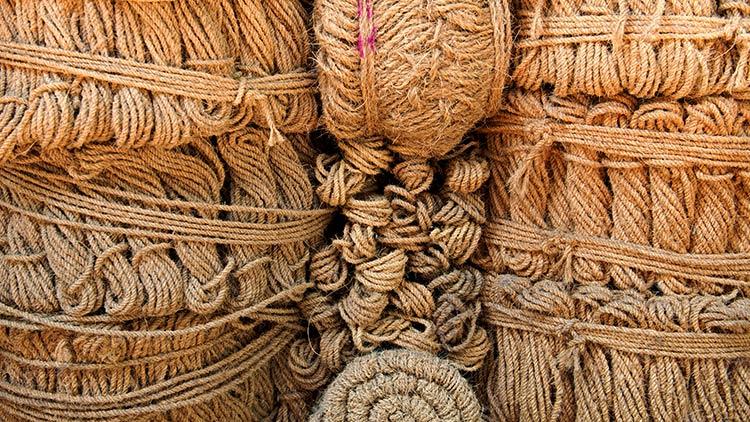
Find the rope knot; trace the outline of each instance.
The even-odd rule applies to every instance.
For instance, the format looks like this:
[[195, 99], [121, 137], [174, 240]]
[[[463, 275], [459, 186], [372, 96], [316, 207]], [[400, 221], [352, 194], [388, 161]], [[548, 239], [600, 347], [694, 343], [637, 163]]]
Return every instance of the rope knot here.
[[555, 143], [555, 139], [553, 135], [553, 126], [545, 119], [539, 119], [531, 122], [526, 125], [524, 131], [528, 137], [533, 143], [527, 154], [521, 158], [518, 167], [508, 180], [508, 185], [513, 192], [520, 196], [524, 196], [527, 191], [529, 180], [533, 171], [537, 168], [539, 163], [545, 156]]
[[579, 362], [579, 357], [587, 340], [576, 331], [576, 327], [581, 321], [575, 318], [567, 320], [560, 324], [556, 331], [558, 337], [565, 341], [567, 347], [559, 353], [556, 360], [559, 370], [563, 371], [577, 366]]
[[580, 320], [574, 318], [566, 320], [560, 324], [556, 331], [557, 331], [557, 336], [567, 340], [569, 345], [572, 342], [579, 345], [581, 337], [578, 334], [575, 329], [576, 325], [580, 323]]
[[744, 28], [742, 24], [742, 17], [736, 16], [729, 20], [729, 22], [724, 28], [723, 34], [722, 38], [726, 41], [735, 44], [745, 32]]
[[535, 6], [533, 12], [531, 23], [530, 33], [529, 38], [532, 40], [536, 40], [540, 38], [543, 30], [544, 22], [543, 23], [545, 1], [538, 1]]
[[627, 15], [621, 14], [618, 18], [613, 30], [612, 35], [612, 39], [613, 51], [617, 52], [621, 51], [624, 44], [625, 34], [625, 28], [627, 20]]
[[577, 240], [559, 235], [556, 235], [544, 240], [540, 246], [541, 251], [546, 255], [552, 257], [557, 257], [557, 259], [552, 265], [550, 270], [554, 273], [558, 273], [562, 267], [563, 273], [563, 280], [567, 283], [572, 282], [573, 269], [572, 264], [575, 249], [578, 245]]

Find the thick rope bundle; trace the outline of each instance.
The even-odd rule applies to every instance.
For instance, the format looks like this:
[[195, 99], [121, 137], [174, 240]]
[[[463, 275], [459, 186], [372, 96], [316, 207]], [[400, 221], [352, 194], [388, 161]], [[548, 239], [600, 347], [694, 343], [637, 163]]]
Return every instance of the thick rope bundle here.
[[317, 410], [311, 417], [311, 421], [330, 422], [358, 420], [381, 421], [408, 420], [418, 422], [443, 421], [479, 422], [481, 414], [481, 407], [468, 382], [461, 376], [460, 372], [445, 361], [428, 354], [405, 350], [390, 350], [361, 357], [349, 363], [346, 367], [328, 387], [321, 399]]
[[160, 421], [183, 420], [214, 421], [245, 421], [266, 420], [273, 416], [277, 406], [271, 360], [278, 350], [287, 346], [301, 329], [291, 317], [290, 323], [264, 328], [259, 324], [232, 324], [229, 318], [219, 321], [183, 312], [171, 316], [119, 323], [73, 324], [58, 320], [30, 317], [39, 323], [1, 322], [5, 327], [0, 333], [0, 418], [5, 421], [71, 421], [75, 420], [118, 421]]
[[[0, 163], [32, 148], [40, 151], [77, 147], [90, 143], [112, 142], [126, 148], [147, 145], [173, 147], [200, 136], [216, 135], [253, 123], [290, 132], [302, 132], [315, 124], [315, 103], [309, 91], [315, 80], [305, 72], [306, 40], [295, 33], [297, 29], [305, 31], [297, 2], [275, 3], [269, 6], [250, 0], [155, 2], [98, 0], [84, 1], [57, 0], [25, 1], [3, 0], [0, 4], [0, 127]], [[282, 49], [276, 46], [278, 38], [286, 40]], [[278, 28], [286, 33], [279, 38]]]
[[578, 96], [562, 98], [548, 94], [516, 90], [510, 93], [507, 108], [487, 128], [493, 175], [490, 189], [491, 219], [483, 234], [488, 245], [488, 268], [528, 277], [562, 279], [585, 285], [606, 285], [619, 289], [656, 290], [663, 293], [727, 293], [739, 288], [746, 295], [750, 288], [750, 103], [718, 95], [690, 101], [655, 99], [638, 101], [625, 95], [603, 100]]
[[310, 340], [299, 340], [289, 356], [290, 379], [302, 396], [297, 414], [306, 414], [305, 404], [353, 358], [383, 347], [391, 346], [443, 355], [460, 368], [469, 371], [478, 369], [489, 346], [486, 332], [476, 324], [480, 311], [478, 296], [484, 280], [480, 272], [467, 264], [480, 242], [485, 213], [480, 189], [489, 176], [488, 164], [474, 141], [459, 142], [476, 122], [498, 108], [509, 57], [509, 15], [507, 1], [489, 1], [408, 3], [363, 0], [355, 3], [323, 0], [315, 3], [314, 27], [320, 49], [317, 55], [324, 122], [329, 132], [338, 138], [338, 154], [320, 154], [316, 161], [317, 193], [322, 202], [340, 210], [344, 221], [334, 240], [312, 256], [309, 277], [315, 288], [308, 291], [299, 306], [310, 324]]
[[[470, 371], [478, 369], [489, 347], [486, 333], [477, 323], [481, 308], [477, 299], [483, 284], [483, 275], [467, 263], [479, 243], [484, 216], [484, 206], [479, 189], [489, 176], [487, 162], [470, 142], [436, 165], [420, 160], [400, 160], [388, 171], [394, 180], [383, 188], [376, 186], [376, 177], [363, 175], [356, 184], [342, 186], [357, 194], [343, 192], [337, 188], [327, 190], [338, 180], [336, 175], [343, 167], [352, 165], [350, 161], [337, 161], [336, 156], [322, 154], [318, 158], [317, 173], [322, 183], [318, 191], [325, 200], [338, 204], [340, 192], [346, 199], [340, 209], [346, 219], [342, 232], [329, 244], [321, 248], [313, 255], [310, 266], [310, 280], [315, 286], [306, 292], [299, 306], [310, 324], [310, 338], [298, 341], [289, 357], [293, 383], [301, 394], [313, 396], [354, 357], [388, 345], [445, 356], [459, 368]], [[299, 414], [306, 414], [306, 408], [299, 408]], [[352, 159], [357, 160], [360, 156], [352, 154]]]
[[591, 0], [518, 0], [516, 6], [518, 20], [517, 42], [513, 45], [517, 52], [513, 78], [519, 86], [528, 89], [539, 89], [543, 84], [551, 85], [558, 96], [585, 94], [610, 97], [623, 92], [641, 98], [664, 97], [677, 98], [729, 94], [737, 98], [747, 98], [750, 93], [750, 69], [747, 64], [750, 52], [750, 8], [745, 0], [635, 0], [613, 1]]
[[317, 57], [323, 114], [322, 121], [334, 136], [342, 140], [361, 140], [376, 136], [387, 137], [393, 144], [393, 149], [405, 155], [425, 158], [441, 156], [451, 150], [477, 121], [497, 112], [510, 56], [510, 17], [507, 0], [438, 0], [425, 3], [400, 0], [320, 0], [315, 3], [315, 31], [319, 49]]
[[[130, 363], [155, 376], [137, 375], [120, 363], [116, 373], [103, 360], [80, 358], [81, 371], [68, 374], [59, 365], [48, 365], [43, 346], [27, 350], [10, 340], [5, 351], [35, 362], [29, 376], [4, 378], [13, 392], [37, 390], [35, 378], [50, 378], [50, 389], [41, 385], [38, 400], [14, 402], [15, 416], [53, 418], [61, 411], [55, 379], [69, 377], [71, 385], [100, 385], [100, 390], [72, 388], [64, 400], [92, 405], [81, 409], [80, 419], [116, 417], [177, 418], [197, 412], [209, 419], [223, 415], [229, 420], [294, 419], [286, 408], [295, 404], [281, 378], [267, 375], [290, 370], [280, 358], [299, 332], [295, 303], [308, 286], [305, 277], [310, 247], [318, 243], [332, 211], [315, 209], [310, 170], [315, 158], [307, 134], [316, 124], [316, 109], [308, 65], [309, 51], [304, 11], [297, 0], [271, 2], [247, 0], [198, 1], [0, 0], [0, 212], [5, 223], [0, 228], [0, 312], [3, 326], [32, 330], [43, 342], [65, 335], [87, 347], [128, 335], [102, 328], [132, 324], [149, 317], [150, 326], [138, 328], [142, 347], [159, 351]], [[169, 354], [161, 331], [169, 330], [176, 315], [203, 321], [190, 330], [191, 335], [220, 326], [235, 327], [223, 342], [194, 353], [195, 366], [182, 368], [184, 356]], [[215, 369], [234, 378], [232, 386], [209, 394], [199, 388], [188, 395], [174, 389]], [[240, 365], [240, 348], [244, 356], [261, 353], [264, 360]], [[118, 385], [137, 392], [123, 400]], [[118, 353], [130, 353], [126, 342], [117, 340]], [[133, 381], [119, 381], [122, 370]], [[163, 395], [151, 394], [168, 384]], [[87, 334], [85, 342], [71, 333]], [[224, 393], [236, 398], [215, 398]]]
[[594, 285], [568, 287], [557, 281], [542, 280], [536, 283], [524, 278], [508, 276], [489, 276], [483, 292], [484, 322], [493, 328], [494, 352], [485, 369], [483, 392], [493, 420], [587, 421], [634, 420], [748, 420], [750, 413], [750, 334], [749, 299], [736, 294], [717, 296], [705, 294], [681, 295], [655, 295], [632, 290], [622, 291]]

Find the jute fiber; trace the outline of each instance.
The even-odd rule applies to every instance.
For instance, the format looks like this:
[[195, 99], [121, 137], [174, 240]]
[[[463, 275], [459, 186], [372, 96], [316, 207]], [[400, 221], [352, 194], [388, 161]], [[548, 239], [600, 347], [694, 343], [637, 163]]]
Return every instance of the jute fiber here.
[[545, 421], [645, 421], [743, 421], [750, 419], [750, 300], [738, 294], [657, 295], [630, 290], [618, 290], [596, 285], [567, 286], [558, 281], [542, 280], [537, 282], [511, 275], [489, 275], [483, 295], [483, 321], [492, 331], [495, 347], [485, 369], [483, 392], [493, 420], [512, 421], [526, 420]]
[[398, 349], [374, 353], [356, 359], [348, 364], [345, 368], [327, 388], [310, 420], [314, 421], [339, 422], [359, 420], [380, 421], [403, 421], [428, 422], [432, 421], [471, 422], [480, 422], [481, 407], [469, 384], [455, 367], [446, 361], [425, 353]]
[[[284, 394], [291, 379], [286, 353], [300, 329], [295, 303], [308, 286], [305, 275], [310, 246], [318, 242], [332, 211], [316, 208], [311, 180], [314, 155], [306, 134], [316, 125], [316, 107], [312, 92], [314, 78], [307, 70], [309, 51], [304, 9], [296, 0], [267, 2], [243, 0], [201, 1], [122, 1], [0, 0], [0, 207], [4, 222], [0, 236], [1, 324], [30, 338], [29, 342], [4, 341], [3, 354], [15, 357], [2, 372], [4, 410], [21, 419], [109, 419], [114, 417], [181, 420], [254, 420], [270, 417], [290, 420], [297, 400]], [[98, 344], [111, 344], [108, 354], [93, 353]]]
[[551, 85], [558, 96], [581, 94], [610, 97], [624, 92], [640, 98], [664, 97], [675, 98], [730, 94], [736, 98], [747, 98], [750, 94], [750, 69], [748, 65], [750, 50], [750, 8], [745, 0], [625, 0], [619, 1], [585, 0], [517, 0], [514, 11], [518, 17], [513, 78], [521, 88], [538, 89], [544, 85]]
[[478, 369], [489, 346], [486, 331], [477, 325], [482, 274], [467, 264], [479, 242], [486, 215], [480, 189], [489, 176], [489, 166], [474, 140], [460, 141], [467, 130], [499, 105], [510, 49], [508, 3], [499, 1], [435, 2], [360, 1], [350, 2], [321, 0], [314, 4], [314, 27], [319, 50], [316, 54], [325, 128], [337, 139], [338, 152], [319, 154], [316, 162], [317, 194], [323, 203], [339, 209], [344, 221], [332, 234], [334, 239], [315, 253], [310, 264], [310, 280], [314, 285], [300, 305], [310, 325], [310, 342], [299, 347], [293, 367], [298, 376], [299, 388], [312, 397], [353, 358], [389, 346], [443, 355], [461, 369], [472, 371]]
[[252, 421], [268, 420], [277, 410], [278, 400], [271, 360], [303, 329], [289, 316], [284, 317], [289, 323], [278, 323], [265, 327], [258, 323], [244, 325], [232, 323], [228, 318], [220, 321], [182, 311], [174, 315], [128, 322], [99, 322], [87, 325], [70, 323], [57, 319], [28, 316], [34, 322], [2, 321], [5, 326], [0, 334], [0, 417], [4, 421]]
[[486, 127], [493, 177], [490, 188], [491, 217], [484, 231], [488, 252], [487, 267], [538, 280], [544, 278], [569, 281], [585, 286], [599, 286], [674, 294], [723, 294], [738, 290], [747, 296], [750, 288], [750, 103], [721, 95], [686, 101], [657, 98], [640, 101], [624, 94], [607, 100], [580, 96], [564, 97], [515, 89], [509, 95], [506, 109]]
[[466, 132], [484, 117], [492, 115], [498, 110], [510, 56], [510, 16], [508, 0], [441, 0], [426, 2], [399, 0], [320, 0], [315, 2], [315, 33], [319, 48], [317, 57], [323, 114], [321, 120], [337, 139], [349, 141], [361, 141], [376, 136], [387, 137], [392, 143], [392, 148], [405, 155], [425, 158], [442, 156], [456, 146]]
[[[399, 159], [386, 174], [394, 179], [384, 187], [378, 187], [374, 176], [363, 177], [360, 192], [350, 197], [340, 208], [345, 219], [343, 231], [313, 255], [310, 267], [310, 280], [314, 285], [300, 304], [313, 333], [296, 365], [302, 388], [314, 394], [355, 356], [369, 353], [381, 347], [392, 346], [442, 355], [462, 369], [472, 371], [478, 369], [489, 346], [487, 334], [477, 323], [481, 308], [477, 299], [483, 283], [483, 274], [469, 265], [469, 259], [479, 243], [484, 216], [484, 205], [478, 189], [489, 176], [487, 163], [472, 144], [467, 144], [453, 156], [434, 164], [424, 161]], [[323, 155], [318, 158], [318, 174], [327, 186], [341, 161], [336, 161], [333, 168], [325, 166], [333, 156]]]

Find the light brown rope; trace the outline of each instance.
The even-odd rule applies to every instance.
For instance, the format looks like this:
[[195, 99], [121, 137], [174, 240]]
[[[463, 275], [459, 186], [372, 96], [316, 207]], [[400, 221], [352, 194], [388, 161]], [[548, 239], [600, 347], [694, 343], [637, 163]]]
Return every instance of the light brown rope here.
[[491, 218], [484, 235], [489, 246], [484, 264], [496, 271], [506, 271], [533, 278], [554, 277], [591, 285], [595, 284], [646, 291], [654, 286], [661, 292], [684, 294], [693, 292], [722, 293], [738, 288], [747, 292], [749, 245], [745, 182], [750, 148], [745, 101], [721, 96], [685, 101], [660, 99], [640, 100], [624, 95], [609, 99], [596, 99], [583, 96], [561, 97], [541, 92], [512, 90], [505, 111], [481, 130], [488, 135], [490, 157], [494, 178], [490, 190]]
[[11, 42], [0, 42], [0, 64], [38, 71], [57, 73], [96, 80], [126, 87], [140, 88], [152, 92], [209, 101], [230, 103], [238, 105], [249, 100], [256, 101], [268, 96], [301, 94], [312, 91], [315, 83], [315, 74], [305, 71], [259, 77], [230, 78], [208, 73], [123, 59], [113, 58], [99, 55]]
[[493, 114], [498, 108], [510, 57], [511, 40], [509, 2], [497, 0], [472, 0], [463, 2], [460, 7], [450, 3], [404, 3], [399, 0], [332, 0], [315, 3], [315, 31], [319, 47], [317, 58], [323, 110], [322, 121], [337, 139], [357, 142], [376, 137], [386, 137], [395, 151], [409, 158], [430, 158], [444, 155], [459, 143], [463, 135], [479, 120]]
[[[529, 127], [539, 123], [546, 132], [553, 134], [553, 142], [544, 145], [545, 148], [554, 148], [555, 144], [583, 146], [604, 153], [632, 158], [642, 165], [652, 165], [675, 166], [685, 165], [730, 166], [744, 169], [750, 167], [750, 139], [746, 136], [736, 136], [663, 132], [630, 128], [618, 128], [579, 124], [558, 124], [530, 119], [502, 115], [488, 121], [487, 126], [480, 129], [484, 133], [524, 135]], [[498, 153], [530, 151], [536, 146], [516, 146], [513, 151], [500, 149]], [[612, 160], [602, 161], [601, 167], [620, 165]]]
[[360, 420], [382, 421], [407, 420], [426, 422], [434, 420], [449, 421], [479, 421], [481, 417], [481, 408], [470, 386], [460, 373], [447, 362], [425, 353], [405, 350], [390, 350], [361, 357], [350, 362], [325, 391], [315, 412], [309, 421]]
[[517, 51], [513, 79], [520, 87], [537, 90], [545, 84], [552, 86], [556, 95], [565, 96], [579, 94], [610, 97], [623, 93], [646, 99], [662, 96], [672, 98], [695, 98], [709, 95], [729, 94], [739, 98], [747, 98], [750, 81], [747, 64], [750, 41], [748, 34], [750, 13], [743, 2], [702, 0], [653, 1], [627, 0], [607, 3], [595, 0], [573, 1], [534, 0], [520, 4], [517, 11], [518, 27]]
[[490, 244], [504, 248], [530, 252], [539, 252], [549, 255], [551, 260], [560, 259], [566, 261], [576, 257], [612, 264], [618, 264], [653, 273], [730, 286], [748, 288], [750, 282], [744, 278], [750, 272], [750, 253], [724, 254], [680, 254], [651, 247], [600, 238], [582, 236], [532, 228], [524, 225], [507, 221], [489, 222], [484, 231], [484, 236]]
[[0, 370], [3, 374], [0, 420], [266, 420], [299, 420], [286, 352], [302, 335], [296, 303], [310, 286], [304, 279], [312, 248], [320, 239], [333, 210], [318, 207], [311, 182], [314, 154], [308, 135], [317, 121], [305, 9], [297, 0], [123, 1], [0, 0], [0, 218], [5, 222], [0, 228], [0, 314]]
[[189, 372], [165, 382], [148, 386], [127, 394], [89, 397], [55, 394], [19, 387], [0, 381], [0, 400], [25, 408], [28, 415], [43, 418], [101, 419], [168, 411], [175, 408], [202, 402], [221, 395], [244, 381], [248, 373], [256, 370], [269, 361], [273, 355], [272, 351], [282, 347], [293, 338], [294, 331], [280, 325], [261, 336], [248, 345], [214, 364], [193, 372]]
[[[304, 211], [247, 209], [252, 213], [296, 217], [295, 219], [277, 223], [242, 223], [227, 221], [220, 219], [208, 219], [151, 210], [147, 208], [140, 208], [87, 198], [83, 196], [69, 193], [61, 189], [52, 189], [44, 186], [42, 182], [20, 174], [2, 170], [0, 174], [0, 184], [31, 199], [45, 202], [57, 208], [85, 217], [93, 217], [104, 224], [88, 224], [73, 220], [53, 218], [37, 212], [27, 211], [6, 201], [0, 201], [0, 206], [38, 221], [92, 231], [163, 239], [226, 244], [244, 244], [262, 246], [304, 241], [322, 231], [330, 219], [331, 210]], [[205, 208], [205, 204], [186, 201], [178, 206], [185, 209]], [[241, 213], [247, 210], [242, 207], [232, 207], [230, 211]], [[213, 206], [218, 210], [222, 207]]]
[[485, 304], [485, 311], [483, 317], [488, 323], [498, 327], [532, 332], [552, 336], [556, 336], [565, 331], [574, 332], [577, 341], [590, 343], [625, 352], [660, 357], [667, 357], [683, 359], [750, 359], [750, 335], [744, 334], [696, 333], [682, 333], [664, 332], [646, 329], [616, 327], [557, 317], [542, 317], [528, 312], [508, 310], [495, 304]]
[[598, 286], [566, 285], [557, 281], [544, 280], [537, 282], [509, 275], [490, 275], [483, 294], [486, 322], [492, 326], [495, 346], [490, 363], [484, 368], [483, 387], [492, 418], [502, 420], [582, 420], [599, 421], [613, 418], [654, 417], [666, 420], [685, 419], [691, 415], [707, 420], [730, 420], [744, 417], [750, 410], [745, 392], [750, 384], [750, 340], [746, 298], [733, 295], [715, 296], [704, 294], [659, 296]]

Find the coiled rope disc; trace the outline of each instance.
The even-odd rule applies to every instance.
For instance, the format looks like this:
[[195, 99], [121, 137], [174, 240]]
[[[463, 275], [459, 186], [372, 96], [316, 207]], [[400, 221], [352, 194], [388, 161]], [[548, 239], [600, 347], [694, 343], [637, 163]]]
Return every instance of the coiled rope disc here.
[[407, 421], [422, 422], [451, 421], [480, 421], [481, 407], [469, 384], [457, 369], [446, 361], [425, 353], [406, 350], [391, 350], [372, 354], [353, 360], [328, 387], [312, 417], [310, 422], [357, 421]]

